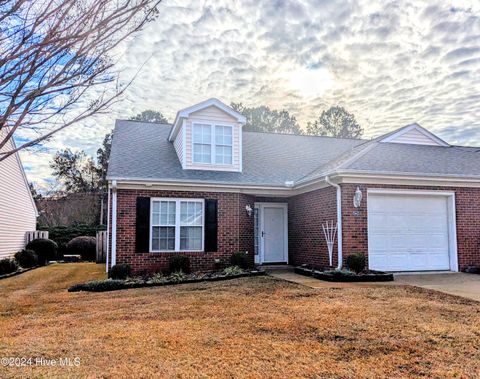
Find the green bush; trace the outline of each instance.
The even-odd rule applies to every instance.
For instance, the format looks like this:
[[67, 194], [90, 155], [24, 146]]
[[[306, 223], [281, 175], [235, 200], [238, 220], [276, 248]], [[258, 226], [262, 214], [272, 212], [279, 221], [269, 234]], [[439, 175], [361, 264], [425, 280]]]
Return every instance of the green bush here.
[[131, 274], [132, 270], [130, 265], [128, 264], [117, 264], [110, 268], [110, 269], [108, 273], [109, 278], [119, 280], [125, 280], [126, 278], [131, 276]]
[[237, 266], [244, 270], [249, 268], [250, 264], [247, 253], [245, 252], [236, 252], [234, 253], [233, 253], [230, 259], [230, 262], [232, 266]]
[[348, 255], [346, 259], [346, 266], [352, 271], [358, 274], [364, 270], [366, 265], [366, 259], [364, 254], [360, 253], [356, 253], [354, 254]]
[[4, 275], [12, 273], [18, 270], [19, 267], [17, 263], [14, 259], [9, 258], [5, 258], [0, 260], [0, 275]]
[[68, 289], [69, 292], [89, 291], [94, 292], [100, 292], [118, 290], [130, 287], [122, 280], [108, 279], [110, 280], [106, 280], [92, 281], [87, 283], [79, 284], [73, 286]]
[[15, 254], [15, 259], [21, 267], [26, 268], [35, 267], [38, 263], [38, 257], [36, 253], [32, 250], [23, 249]]
[[97, 231], [102, 230], [106, 230], [105, 226], [95, 226], [87, 225], [79, 224], [81, 225], [65, 226], [45, 227], [41, 227], [41, 230], [45, 230], [49, 232], [49, 238], [56, 242], [58, 244], [58, 248], [57, 259], [62, 259], [65, 254], [68, 254], [67, 248], [68, 242], [75, 238], [80, 236], [84, 236], [95, 237]]
[[29, 250], [33, 250], [36, 254], [38, 258], [38, 264], [41, 266], [45, 265], [48, 261], [56, 259], [58, 246], [53, 240], [47, 239], [36, 239], [27, 244], [26, 249]]
[[191, 272], [190, 267], [190, 260], [187, 256], [181, 255], [176, 255], [169, 258], [169, 269], [170, 273], [181, 272], [188, 274]]
[[67, 245], [67, 250], [69, 254], [77, 255], [81, 256], [82, 260], [87, 261], [95, 261], [96, 257], [96, 238], [87, 236], [80, 236], [71, 240]]

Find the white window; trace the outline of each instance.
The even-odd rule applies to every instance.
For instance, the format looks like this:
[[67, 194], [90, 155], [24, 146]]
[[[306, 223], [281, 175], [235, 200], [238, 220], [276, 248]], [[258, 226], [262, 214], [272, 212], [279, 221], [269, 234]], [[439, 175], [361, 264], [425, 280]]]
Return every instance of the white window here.
[[204, 231], [204, 201], [201, 199], [162, 199], [152, 198], [151, 203], [151, 252], [166, 251], [203, 251]]
[[215, 125], [215, 162], [218, 164], [232, 164], [232, 126], [227, 126]]
[[211, 163], [212, 149], [212, 138], [211, 125], [205, 124], [193, 124], [193, 159], [194, 163]]
[[231, 165], [233, 162], [233, 127], [228, 125], [217, 125], [194, 123], [192, 127], [193, 131], [193, 163], [212, 163], [226, 165]]

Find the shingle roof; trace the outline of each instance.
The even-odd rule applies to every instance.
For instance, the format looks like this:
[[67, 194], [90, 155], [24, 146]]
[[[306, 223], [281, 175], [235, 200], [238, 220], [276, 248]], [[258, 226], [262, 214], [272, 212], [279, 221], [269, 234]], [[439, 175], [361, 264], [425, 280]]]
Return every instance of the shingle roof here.
[[172, 181], [197, 181], [242, 184], [284, 186], [286, 181], [294, 181], [306, 175], [357, 145], [366, 142], [361, 140], [279, 134], [248, 132], [243, 132], [243, 172], [222, 172], [199, 170], [183, 170], [172, 143], [167, 140], [172, 125], [118, 120], [114, 132], [108, 172], [108, 178], [142, 179]]
[[254, 185], [285, 186], [285, 181], [293, 181], [297, 183], [307, 182], [338, 170], [425, 175], [448, 175], [469, 177], [480, 176], [480, 148], [451, 146], [447, 147], [378, 142], [379, 138], [370, 141], [362, 140], [249, 132], [243, 132], [243, 172], [222, 172], [198, 170], [183, 170], [172, 143], [167, 141], [171, 125], [119, 120], [116, 124], [114, 134], [108, 174], [109, 179], [125, 179], [219, 183]]

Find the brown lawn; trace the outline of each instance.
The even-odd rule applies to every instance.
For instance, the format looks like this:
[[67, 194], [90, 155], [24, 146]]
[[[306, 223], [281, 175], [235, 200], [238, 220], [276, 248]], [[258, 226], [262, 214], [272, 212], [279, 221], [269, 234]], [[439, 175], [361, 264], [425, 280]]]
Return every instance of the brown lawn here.
[[19, 276], [0, 281], [0, 357], [80, 358], [80, 367], [0, 367], [0, 377], [116, 377], [120, 378], [155, 377], [207, 378], [212, 377], [319, 377], [323, 378], [426, 377], [477, 377], [480, 373], [480, 303], [433, 292], [401, 287], [354, 288], [314, 290], [266, 277], [202, 284], [101, 293], [67, 293], [66, 288], [71, 284], [104, 277], [102, 266], [91, 264], [64, 264], [37, 269]]

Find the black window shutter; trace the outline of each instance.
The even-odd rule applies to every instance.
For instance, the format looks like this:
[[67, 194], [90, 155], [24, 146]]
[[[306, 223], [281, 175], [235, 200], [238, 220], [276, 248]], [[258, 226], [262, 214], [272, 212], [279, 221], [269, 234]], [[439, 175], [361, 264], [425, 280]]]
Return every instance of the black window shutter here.
[[142, 253], [149, 252], [149, 242], [150, 220], [150, 197], [137, 197], [136, 204], [136, 253]]
[[205, 202], [205, 252], [217, 252], [217, 238], [218, 216], [218, 201], [215, 199], [206, 199]]

